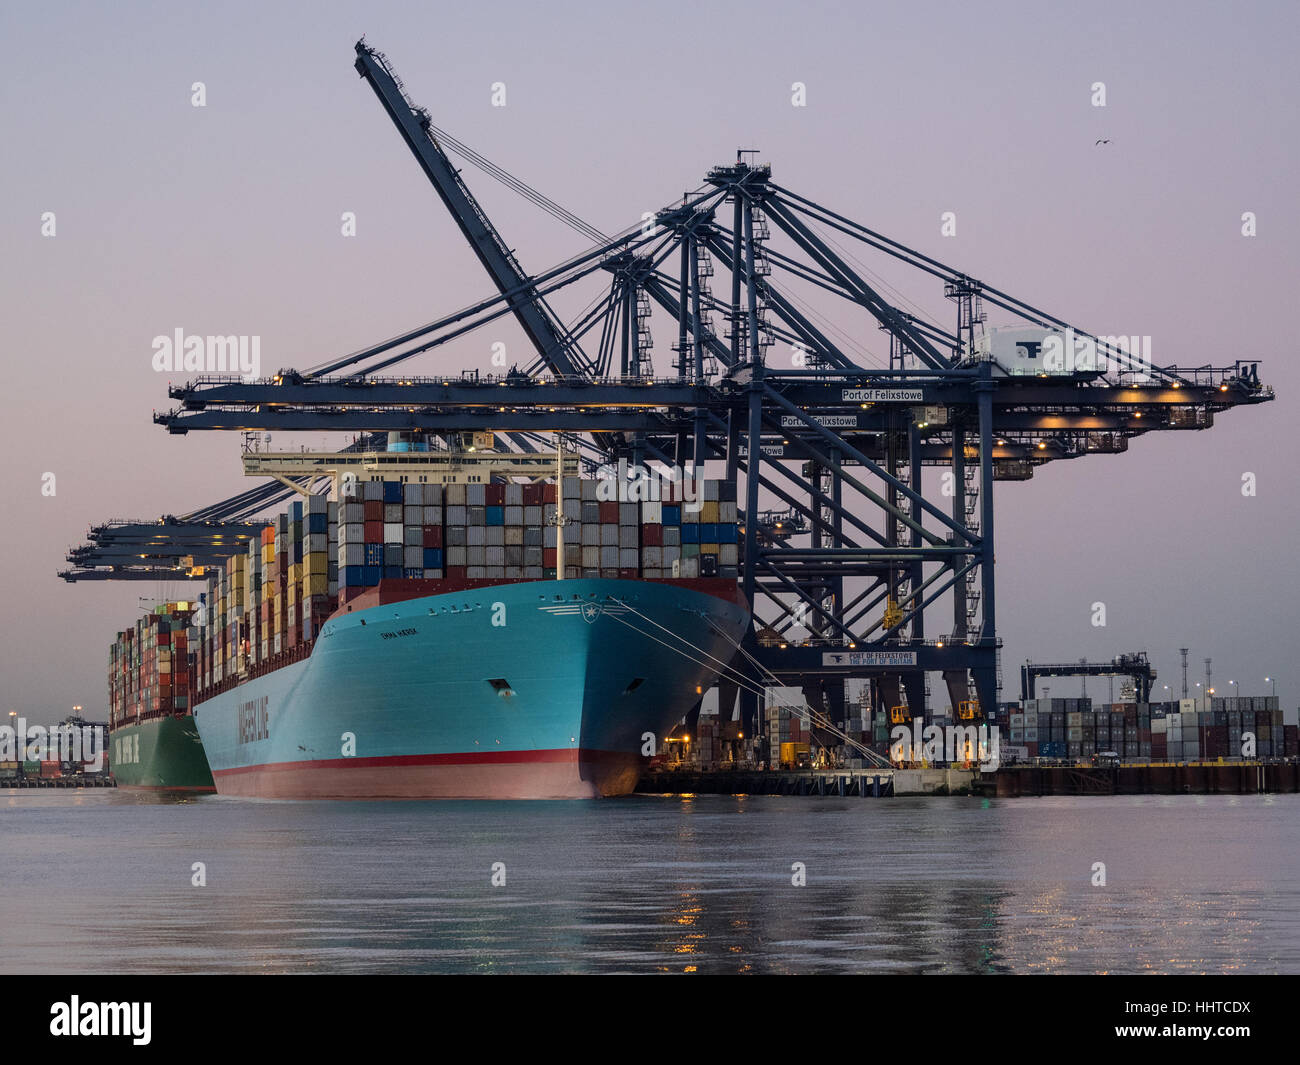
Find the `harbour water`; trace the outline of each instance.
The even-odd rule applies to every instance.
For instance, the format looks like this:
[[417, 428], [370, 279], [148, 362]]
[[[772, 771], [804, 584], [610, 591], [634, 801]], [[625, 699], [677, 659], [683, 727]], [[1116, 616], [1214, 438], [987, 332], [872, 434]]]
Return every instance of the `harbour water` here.
[[[1300, 796], [1166, 796], [998, 800], [639, 796], [598, 802], [269, 802], [90, 791], [0, 792], [0, 950], [7, 972], [608, 973], [698, 972], [1057, 973], [1295, 973], [1300, 966]], [[193, 885], [200, 862], [206, 886]]]

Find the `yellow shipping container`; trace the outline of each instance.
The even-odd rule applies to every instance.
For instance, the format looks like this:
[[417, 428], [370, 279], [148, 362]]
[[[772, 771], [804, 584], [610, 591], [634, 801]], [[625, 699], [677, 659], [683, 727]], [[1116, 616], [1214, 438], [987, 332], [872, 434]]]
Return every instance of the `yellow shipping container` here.
[[715, 555], [719, 554], [719, 544], [700, 544], [699, 547], [700, 554], [711, 554]]
[[300, 583], [304, 572], [302, 563], [291, 563], [288, 568], [288, 578], [290, 586]]
[[313, 552], [304, 555], [304, 576], [327, 575], [329, 562], [327, 553], [321, 552]]
[[327, 572], [318, 574], [309, 574], [305, 583], [304, 590], [307, 597], [328, 595], [328, 588], [329, 582]]
[[719, 520], [719, 503], [716, 501], [706, 501], [702, 503], [699, 517], [699, 521], [703, 523], [717, 523]]

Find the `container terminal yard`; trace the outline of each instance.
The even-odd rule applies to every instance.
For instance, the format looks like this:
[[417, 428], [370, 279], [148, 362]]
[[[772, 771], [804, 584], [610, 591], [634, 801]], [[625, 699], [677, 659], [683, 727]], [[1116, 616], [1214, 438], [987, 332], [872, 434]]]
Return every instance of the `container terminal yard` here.
[[[140, 787], [186, 787], [270, 796], [443, 796], [571, 797], [645, 790], [877, 795], [975, 791], [1004, 795], [1168, 791], [1295, 791], [1296, 726], [1284, 724], [1276, 697], [1216, 696], [1209, 679], [1199, 694], [1154, 700], [1146, 653], [1124, 654], [1109, 663], [1025, 664], [1020, 701], [1004, 703], [994, 547], [996, 482], [1050, 476], [1052, 463], [1122, 455], [1146, 433], [1203, 431], [1275, 398], [1255, 359], [1192, 367], [1152, 364], [1138, 338], [1094, 335], [777, 183], [773, 166], [742, 150], [675, 203], [609, 237], [448, 135], [407, 94], [389, 60], [359, 41], [354, 63], [489, 276], [497, 294], [358, 352], [254, 380], [212, 372], [168, 388], [175, 407], [154, 417], [172, 435], [218, 430], [242, 434], [244, 471], [261, 485], [181, 516], [105, 522], [69, 554], [65, 580], [196, 581], [193, 600], [164, 604], [114, 646], [112, 727]], [[584, 236], [588, 251], [529, 274], [472, 193], [452, 155], [492, 175]], [[524, 366], [430, 376], [403, 363], [511, 315], [532, 345]], [[324, 749], [336, 691], [389, 715], [384, 743], [336, 758]], [[1131, 683], [1108, 701], [1037, 696], [1040, 679], [1072, 672]], [[874, 256], [938, 291], [951, 308], [946, 321], [923, 312], [861, 261]], [[478, 646], [473, 626], [505, 610], [553, 619], [563, 639], [500, 621], [502, 639]], [[267, 433], [352, 433], [352, 443], [333, 451], [271, 451]], [[854, 330], [888, 338], [888, 367], [862, 367]], [[595, 290], [587, 311], [567, 320], [551, 306], [572, 285]], [[402, 716], [430, 703], [442, 707], [436, 737]], [[809, 292], [842, 300], [841, 325], [809, 310]], [[652, 331], [670, 335], [669, 357], [656, 368]]]

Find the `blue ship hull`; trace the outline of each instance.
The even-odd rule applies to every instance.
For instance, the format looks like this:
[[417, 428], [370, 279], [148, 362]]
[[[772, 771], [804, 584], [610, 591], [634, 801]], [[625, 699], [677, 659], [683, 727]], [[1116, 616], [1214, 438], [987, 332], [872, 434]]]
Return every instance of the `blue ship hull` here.
[[578, 579], [500, 584], [338, 612], [325, 623], [310, 656], [199, 703], [194, 714], [219, 793], [274, 798], [579, 798], [631, 793], [647, 752], [656, 749], [733, 655], [751, 620], [746, 605], [700, 589], [715, 582]]

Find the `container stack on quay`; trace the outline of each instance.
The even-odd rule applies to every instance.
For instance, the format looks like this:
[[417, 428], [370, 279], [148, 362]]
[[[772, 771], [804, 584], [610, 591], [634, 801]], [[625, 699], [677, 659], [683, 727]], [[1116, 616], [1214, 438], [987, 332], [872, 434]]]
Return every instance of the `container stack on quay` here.
[[1242, 758], [1243, 732], [1254, 732], [1257, 758], [1295, 757], [1297, 753], [1297, 726], [1284, 726], [1276, 696], [1212, 698], [1209, 710], [1197, 708], [1205, 702], [1191, 699], [1164, 703], [1121, 703], [1093, 705], [1089, 699], [1026, 699], [1021, 710], [1012, 710], [1002, 742], [1026, 749], [1031, 758], [1087, 759], [1101, 752], [1113, 752], [1126, 761], [1177, 762]]
[[109, 655], [110, 728], [164, 716], [189, 714], [198, 632], [191, 623], [197, 604], [172, 602], [160, 605], [137, 621], [134, 627], [118, 633]]

